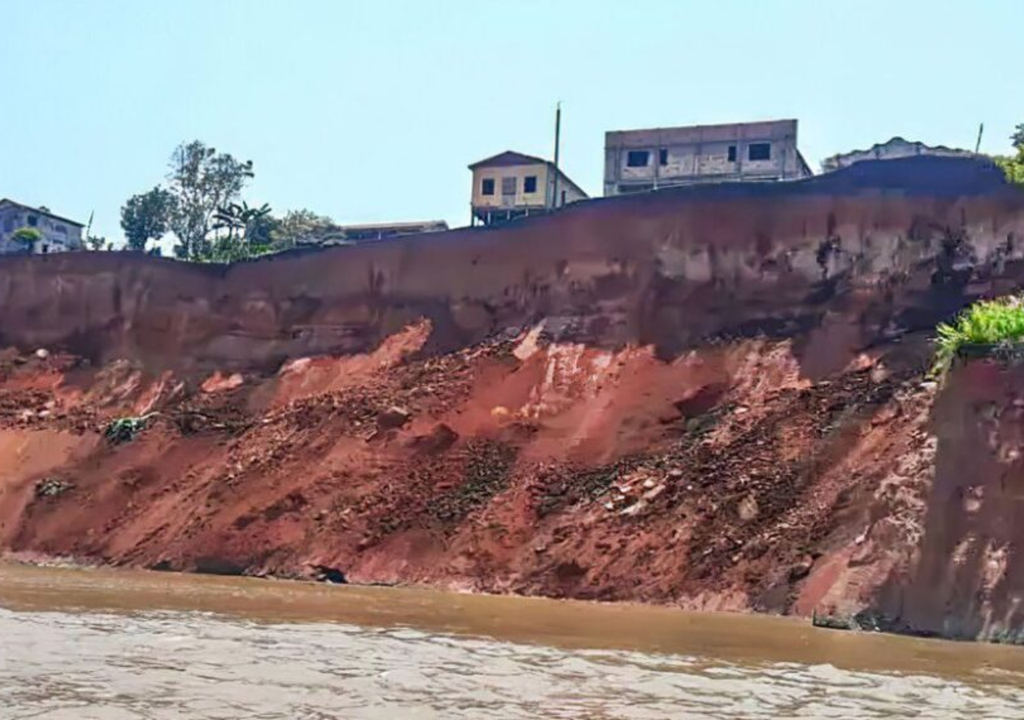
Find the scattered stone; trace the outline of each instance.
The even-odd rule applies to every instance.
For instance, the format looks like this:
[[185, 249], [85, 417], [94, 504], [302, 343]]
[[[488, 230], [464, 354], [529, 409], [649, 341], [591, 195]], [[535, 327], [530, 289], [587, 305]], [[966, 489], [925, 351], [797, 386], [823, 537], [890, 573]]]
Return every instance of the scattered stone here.
[[400, 428], [407, 424], [411, 418], [411, 414], [407, 409], [397, 406], [393, 406], [377, 415], [377, 425], [380, 430], [387, 430]]
[[74, 485], [67, 481], [57, 478], [47, 478], [36, 483], [35, 488], [35, 494], [37, 498], [56, 497], [65, 493], [72, 489]]
[[201, 391], [208, 394], [233, 390], [244, 384], [244, 378], [239, 372], [228, 376], [223, 375], [218, 371], [204, 381], [201, 386]]
[[330, 566], [320, 565], [313, 565], [314, 576], [317, 581], [332, 584], [347, 584], [348, 582], [344, 572], [339, 569]]
[[44, 348], [40, 348], [35, 351], [35, 357], [41, 360], [44, 360], [50, 357], [50, 352]]
[[810, 555], [806, 555], [791, 567], [789, 573], [789, 578], [790, 582], [795, 582], [807, 576], [810, 572], [814, 564], [814, 560]]
[[648, 502], [643, 499], [638, 500], [638, 501], [621, 511], [620, 514], [626, 516], [634, 516], [639, 514], [648, 506]]
[[431, 452], [441, 452], [448, 449], [458, 440], [459, 436], [451, 427], [444, 423], [439, 423], [426, 435], [416, 437], [412, 443], [419, 448]]
[[738, 505], [737, 512], [740, 519], [744, 522], [749, 522], [755, 519], [759, 513], [759, 507], [757, 501], [752, 495], [748, 495], [741, 500]]
[[651, 489], [642, 495], [643, 499], [649, 502], [654, 500], [666, 490], [666, 485], [660, 485]]

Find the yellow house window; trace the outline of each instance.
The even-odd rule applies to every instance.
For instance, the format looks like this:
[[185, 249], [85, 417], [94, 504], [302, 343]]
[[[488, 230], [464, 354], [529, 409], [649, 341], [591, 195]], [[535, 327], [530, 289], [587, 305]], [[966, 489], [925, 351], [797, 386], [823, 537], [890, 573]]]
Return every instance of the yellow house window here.
[[537, 192], [537, 176], [526, 176], [524, 179], [524, 194], [529, 194]]

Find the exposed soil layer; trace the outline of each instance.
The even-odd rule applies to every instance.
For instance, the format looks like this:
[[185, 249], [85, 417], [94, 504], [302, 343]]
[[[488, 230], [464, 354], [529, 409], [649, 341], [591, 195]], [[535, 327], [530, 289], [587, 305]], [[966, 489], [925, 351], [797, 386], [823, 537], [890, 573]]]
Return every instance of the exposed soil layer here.
[[[105, 382], [105, 373], [77, 369], [73, 359], [20, 358], [0, 384], [0, 407], [17, 408], [0, 416], [0, 435], [9, 447], [0, 499], [5, 542], [11, 549], [162, 568], [307, 576], [323, 568], [336, 568], [352, 581], [438, 583], [491, 591], [786, 610], [800, 565], [820, 557], [835, 528], [831, 516], [856, 501], [857, 491], [872, 488], [883, 468], [859, 464], [855, 475], [841, 469], [845, 460], [879, 443], [891, 443], [907, 420], [899, 409], [923, 395], [918, 364], [868, 354], [834, 379], [813, 383], [801, 378], [788, 341], [751, 340], [719, 345], [665, 363], [645, 349], [598, 350], [581, 345], [538, 342], [529, 331], [438, 357], [416, 357], [431, 328], [419, 322], [391, 338], [360, 371], [346, 358], [292, 362], [270, 377], [244, 376], [232, 383], [190, 381], [121, 370], [121, 384]], [[101, 437], [106, 424], [118, 417], [145, 412], [149, 420], [132, 440], [116, 443]], [[38, 464], [50, 442], [66, 449], [66, 457]]]
[[[1024, 286], [1024, 196], [988, 182], [976, 163], [911, 164], [871, 185], [871, 170], [787, 189], [675, 192], [602, 203], [501, 230], [449, 234], [224, 268], [196, 267], [113, 253], [0, 261], [0, 339], [13, 347], [0, 355], [0, 547], [15, 552], [155, 568], [308, 577], [334, 581], [427, 583], [459, 589], [676, 604], [692, 608], [857, 615], [878, 626], [924, 633], [1013, 639], [1019, 630], [1016, 510], [1021, 451], [1017, 370], [958, 370], [942, 388], [927, 379], [930, 328], [972, 299]], [[146, 418], [134, 436], [115, 444], [103, 434], [111, 421], [128, 416]]]

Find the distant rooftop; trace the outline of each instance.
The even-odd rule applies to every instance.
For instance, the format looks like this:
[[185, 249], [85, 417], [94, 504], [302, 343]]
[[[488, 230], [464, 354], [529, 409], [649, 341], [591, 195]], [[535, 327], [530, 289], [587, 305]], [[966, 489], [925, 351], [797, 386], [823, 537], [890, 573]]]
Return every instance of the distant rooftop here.
[[618, 146], [625, 147], [634, 144], [644, 145], [662, 141], [680, 143], [711, 142], [722, 142], [746, 139], [781, 139], [796, 136], [798, 124], [796, 119], [777, 120], [649, 128], [606, 131], [606, 146]]
[[68, 224], [78, 227], [85, 227], [84, 224], [56, 214], [51, 211], [46, 206], [35, 207], [14, 201], [8, 198], [0, 198], [0, 207], [6, 206], [12, 206], [39, 213]]
[[833, 155], [822, 161], [822, 169], [827, 172], [836, 170], [864, 160], [885, 160], [922, 155], [956, 157], [972, 157], [976, 154], [969, 150], [941, 145], [932, 146], [919, 141], [910, 141], [898, 135], [883, 143], [877, 143], [869, 148], [862, 150], [854, 150]]
[[430, 220], [426, 221], [410, 221], [354, 224], [336, 225], [331, 229], [338, 230], [356, 231], [363, 230], [416, 230], [427, 227], [441, 229], [448, 229], [447, 223], [442, 220]]
[[495, 167], [512, 166], [534, 164], [554, 164], [546, 159], [508, 150], [498, 154], [484, 159], [468, 166], [472, 170], [483, 167]]
[[334, 225], [298, 241], [302, 244], [350, 244], [363, 241], [372, 241], [425, 233], [442, 232], [450, 229], [444, 220], [429, 220], [427, 221], [409, 221]]

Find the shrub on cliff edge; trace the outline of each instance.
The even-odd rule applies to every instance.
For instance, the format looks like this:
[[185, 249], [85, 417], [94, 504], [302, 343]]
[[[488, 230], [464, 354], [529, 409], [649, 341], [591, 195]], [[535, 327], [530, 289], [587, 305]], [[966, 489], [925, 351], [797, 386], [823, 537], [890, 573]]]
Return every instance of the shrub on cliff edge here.
[[994, 300], [976, 302], [964, 311], [950, 324], [942, 323], [937, 328], [935, 365], [933, 371], [937, 374], [945, 373], [956, 357], [971, 349], [980, 348], [995, 352], [1001, 347], [1007, 349], [1011, 346], [1024, 341], [1024, 297], [1008, 297]]
[[29, 252], [34, 248], [35, 244], [39, 242], [43, 239], [43, 235], [38, 229], [30, 227], [23, 227], [14, 231], [11, 236], [12, 239], [24, 245]]

